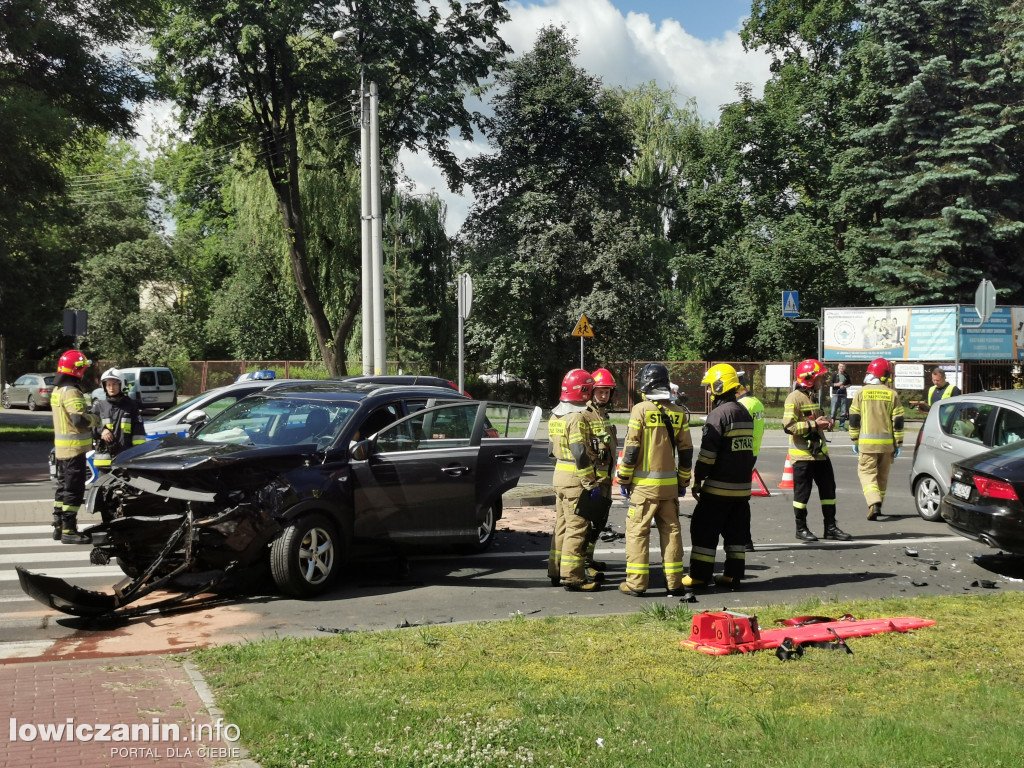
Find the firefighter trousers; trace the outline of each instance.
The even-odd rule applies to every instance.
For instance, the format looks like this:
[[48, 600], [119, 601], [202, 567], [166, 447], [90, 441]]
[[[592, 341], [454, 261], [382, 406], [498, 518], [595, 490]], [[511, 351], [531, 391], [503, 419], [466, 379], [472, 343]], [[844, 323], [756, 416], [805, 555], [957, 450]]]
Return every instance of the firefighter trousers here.
[[836, 483], [832, 464], [830, 459], [793, 462], [794, 487], [793, 507], [797, 521], [807, 521], [807, 508], [813, 485], [817, 485], [824, 520], [834, 522], [836, 518]]
[[555, 530], [549, 555], [548, 576], [553, 579], [557, 576], [566, 584], [581, 584], [585, 582], [585, 566], [588, 534], [590, 529], [590, 522], [576, 513], [578, 501], [584, 490], [581, 485], [572, 487], [556, 488], [556, 519]]
[[87, 466], [86, 455], [83, 453], [67, 459], [57, 459], [57, 483], [54, 501], [54, 513], [77, 513], [84, 499]]
[[874, 504], [881, 504], [885, 498], [889, 473], [894, 459], [894, 453], [870, 453], [860, 452], [858, 466], [858, 475], [868, 508]]
[[665, 499], [639, 499], [632, 501], [627, 512], [626, 529], [626, 585], [635, 592], [644, 592], [648, 588], [650, 572], [650, 537], [652, 520], [658, 528], [662, 555], [662, 563], [667, 589], [680, 590], [684, 570], [683, 547], [679, 522], [679, 498]]
[[749, 498], [733, 498], [716, 496], [705, 491], [700, 497], [691, 519], [690, 530], [692, 547], [690, 565], [690, 577], [696, 581], [711, 584], [719, 537], [723, 540], [725, 555], [723, 575], [737, 581], [744, 579], [746, 546], [751, 539], [750, 525], [751, 521]]

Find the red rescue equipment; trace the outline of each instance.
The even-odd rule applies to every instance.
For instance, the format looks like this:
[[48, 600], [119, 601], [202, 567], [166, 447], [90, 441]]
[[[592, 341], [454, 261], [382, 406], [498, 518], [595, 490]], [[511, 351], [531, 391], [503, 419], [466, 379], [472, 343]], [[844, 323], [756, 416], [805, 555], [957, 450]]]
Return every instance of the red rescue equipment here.
[[933, 620], [909, 617], [857, 620], [848, 614], [839, 620], [833, 620], [822, 617], [798, 617], [794, 620], [781, 620], [781, 623], [796, 622], [782, 629], [760, 630], [756, 617], [728, 611], [701, 613], [693, 616], [690, 637], [681, 641], [681, 646], [712, 655], [723, 655], [777, 648], [787, 639], [795, 645], [810, 643], [826, 643], [853, 637], [860, 637], [892, 631], [905, 632], [936, 624]]

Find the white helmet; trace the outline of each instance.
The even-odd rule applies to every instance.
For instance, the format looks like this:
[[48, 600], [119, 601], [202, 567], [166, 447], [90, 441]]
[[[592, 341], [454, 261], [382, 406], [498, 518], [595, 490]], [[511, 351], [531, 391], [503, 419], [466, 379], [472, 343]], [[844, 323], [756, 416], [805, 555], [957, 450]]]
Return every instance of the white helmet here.
[[115, 380], [119, 382], [121, 387], [122, 392], [125, 391], [126, 384], [124, 378], [119, 370], [115, 368], [110, 368], [103, 372], [100, 378], [101, 386], [108, 380]]

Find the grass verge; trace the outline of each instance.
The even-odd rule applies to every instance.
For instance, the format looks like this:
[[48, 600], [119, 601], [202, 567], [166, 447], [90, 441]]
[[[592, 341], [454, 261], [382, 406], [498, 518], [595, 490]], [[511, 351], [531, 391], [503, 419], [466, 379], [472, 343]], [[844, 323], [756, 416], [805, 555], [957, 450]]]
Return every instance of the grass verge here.
[[810, 613], [853, 614], [859, 618], [912, 615], [936, 620], [938, 625], [907, 634], [892, 633], [850, 640], [854, 655], [811, 648], [799, 659], [782, 663], [771, 651], [715, 658], [678, 646], [689, 631], [691, 612], [651, 602], [640, 614], [594, 618], [511, 619], [498, 622], [255, 642], [196, 651], [193, 656], [252, 756], [264, 766], [557, 766], [692, 766], [702, 768], [749, 765], [800, 768], [835, 766], [993, 767], [1021, 765], [1019, 733], [1024, 663], [1019, 627], [1024, 619], [1024, 594], [1011, 593], [980, 597], [944, 597], [770, 607], [757, 612], [766, 629], [778, 618]]
[[52, 426], [30, 426], [0, 425], [0, 441], [10, 442], [41, 441], [48, 441], [52, 442], [54, 438], [54, 432]]

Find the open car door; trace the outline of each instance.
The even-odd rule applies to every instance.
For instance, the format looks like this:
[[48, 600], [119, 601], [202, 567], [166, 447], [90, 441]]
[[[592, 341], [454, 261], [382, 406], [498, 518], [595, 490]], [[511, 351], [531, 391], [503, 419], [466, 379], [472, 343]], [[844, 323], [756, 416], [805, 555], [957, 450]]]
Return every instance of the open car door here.
[[478, 541], [479, 524], [488, 508], [497, 502], [501, 494], [516, 485], [523, 470], [541, 416], [539, 407], [476, 401], [456, 400], [429, 407], [387, 426], [353, 452], [350, 465], [355, 481], [355, 536], [384, 534], [396, 543], [430, 545]]

